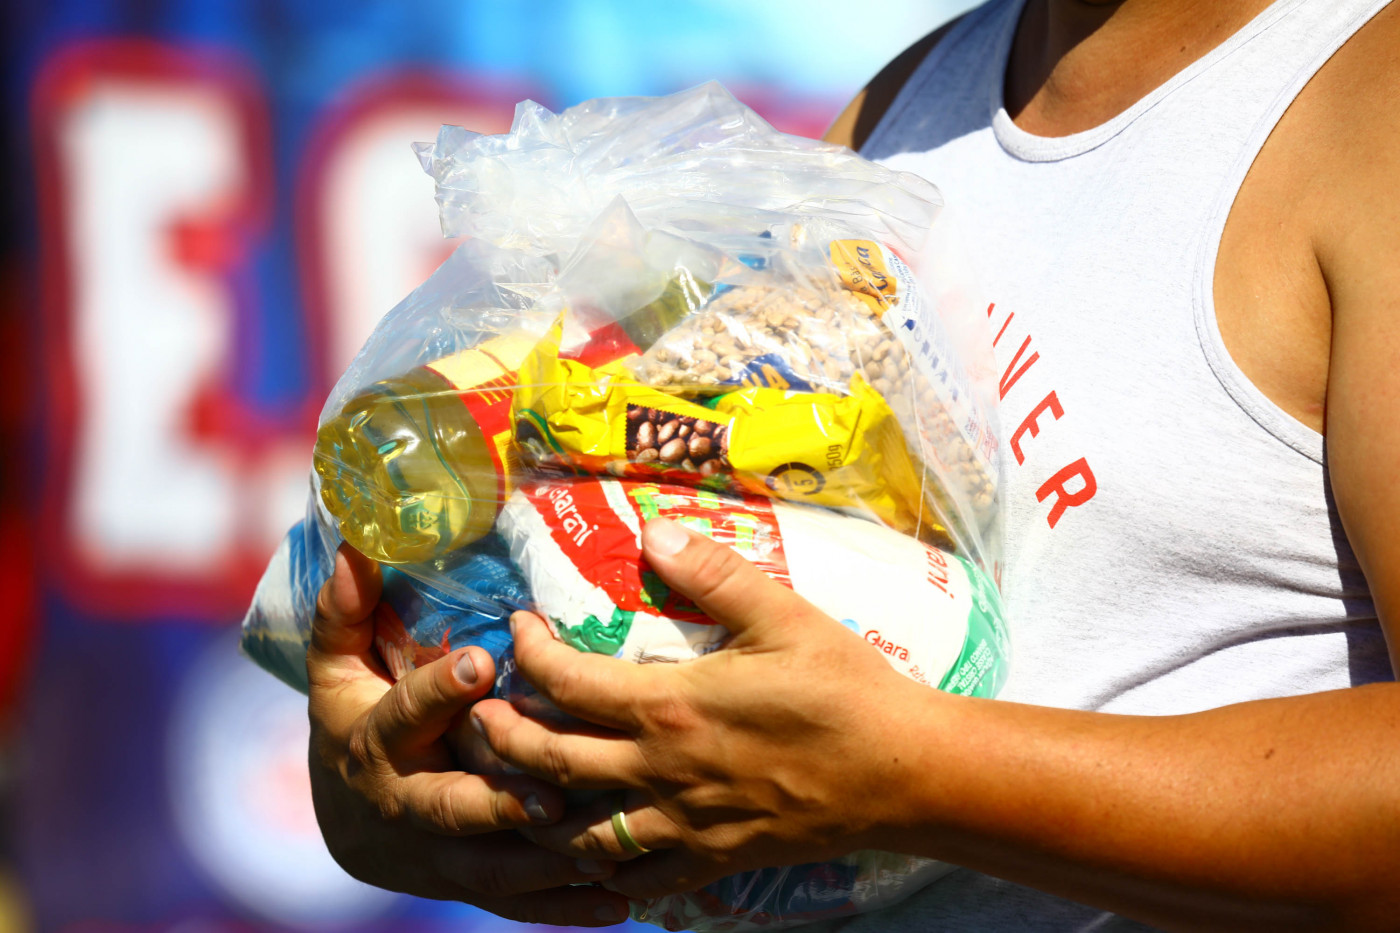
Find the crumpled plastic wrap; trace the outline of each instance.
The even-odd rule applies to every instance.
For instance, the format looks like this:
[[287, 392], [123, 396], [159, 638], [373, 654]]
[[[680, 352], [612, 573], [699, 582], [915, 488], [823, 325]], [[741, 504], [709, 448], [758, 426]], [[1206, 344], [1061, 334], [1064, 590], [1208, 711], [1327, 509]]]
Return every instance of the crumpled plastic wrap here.
[[[845, 148], [779, 134], [715, 84], [668, 97], [591, 100], [558, 114], [524, 102], [509, 133], [488, 137], [450, 126], [416, 151], [435, 181], [444, 234], [469, 237], [433, 275], [386, 316], [326, 400], [315, 445], [308, 512], [273, 558], [244, 623], [244, 650], [267, 669], [301, 690], [314, 600], [342, 540], [386, 564], [385, 595], [375, 614], [376, 647], [395, 677], [464, 644], [482, 644], [498, 661], [497, 693], [538, 715], [556, 715], [514, 671], [506, 619], [518, 607], [539, 611], [567, 644], [636, 662], [682, 661], [724, 648], [724, 631], [667, 588], [641, 559], [639, 531], [648, 517], [667, 516], [727, 544], [852, 628], [905, 675], [935, 688], [990, 697], [1004, 683], [1010, 649], [996, 584], [1000, 545], [995, 374], [983, 317], [939, 218], [942, 198], [930, 182], [866, 161]], [[669, 929], [722, 930], [788, 926], [885, 906], [934, 881], [948, 866], [893, 853], [857, 852], [827, 863], [744, 872], [689, 894], [657, 899], [635, 915]], [[463, 766], [494, 767], [488, 755]]]

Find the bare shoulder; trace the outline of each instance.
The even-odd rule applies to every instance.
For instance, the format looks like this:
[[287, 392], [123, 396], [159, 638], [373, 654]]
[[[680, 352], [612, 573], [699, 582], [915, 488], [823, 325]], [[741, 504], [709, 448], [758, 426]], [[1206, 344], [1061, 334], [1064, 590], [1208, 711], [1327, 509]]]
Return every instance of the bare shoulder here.
[[912, 45], [889, 63], [859, 92], [838, 117], [823, 137], [826, 141], [836, 143], [857, 150], [861, 148], [890, 107], [900, 91], [924, 59], [962, 17], [960, 16], [941, 26]]

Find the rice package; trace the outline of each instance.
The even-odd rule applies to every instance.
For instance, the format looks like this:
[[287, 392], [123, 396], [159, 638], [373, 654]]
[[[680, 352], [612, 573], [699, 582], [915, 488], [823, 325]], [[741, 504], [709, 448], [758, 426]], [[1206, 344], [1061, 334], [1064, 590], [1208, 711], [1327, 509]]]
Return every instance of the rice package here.
[[664, 584], [643, 560], [640, 541], [641, 526], [655, 516], [670, 519], [731, 547], [777, 581], [793, 589], [884, 653], [894, 668], [915, 681], [955, 693], [993, 697], [1005, 676], [1006, 638], [994, 586], [983, 571], [964, 558], [876, 524], [819, 509], [756, 496], [731, 496], [678, 485], [606, 479], [560, 479], [525, 483], [509, 498], [497, 525], [541, 612], [561, 640], [577, 648], [638, 663], [688, 660], [721, 648], [729, 634]]

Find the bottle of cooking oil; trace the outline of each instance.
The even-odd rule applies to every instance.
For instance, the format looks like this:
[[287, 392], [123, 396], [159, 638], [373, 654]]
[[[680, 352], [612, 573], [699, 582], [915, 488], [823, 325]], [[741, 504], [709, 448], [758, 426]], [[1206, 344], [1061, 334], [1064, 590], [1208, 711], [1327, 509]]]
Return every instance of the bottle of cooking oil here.
[[441, 561], [455, 550], [485, 535], [492, 528], [501, 504], [512, 488], [510, 409], [519, 366], [536, 341], [530, 336], [507, 334], [391, 379], [379, 381], [351, 400], [338, 415], [318, 429], [313, 465], [321, 481], [321, 500], [336, 519], [346, 540], [364, 554], [389, 565]]

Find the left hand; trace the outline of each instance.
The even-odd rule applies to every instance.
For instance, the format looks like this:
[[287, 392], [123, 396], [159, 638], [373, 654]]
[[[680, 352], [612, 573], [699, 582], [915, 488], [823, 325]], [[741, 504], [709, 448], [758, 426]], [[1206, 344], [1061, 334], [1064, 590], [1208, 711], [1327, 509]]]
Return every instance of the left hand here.
[[614, 793], [555, 824], [526, 831], [542, 845], [578, 857], [624, 861], [607, 886], [632, 898], [648, 898], [694, 889], [736, 871], [828, 859], [857, 849], [875, 847], [882, 826], [900, 821], [890, 802], [900, 774], [902, 715], [910, 703], [936, 703], [944, 695], [896, 674], [879, 651], [726, 547], [665, 520], [652, 520], [642, 532], [645, 558], [668, 585], [688, 597], [733, 635], [725, 648], [683, 664], [637, 665], [576, 650], [557, 641], [539, 617], [518, 612], [513, 620], [516, 660], [525, 677], [562, 710], [586, 722], [564, 726], [528, 719], [503, 700], [480, 701], [471, 712], [473, 723], [500, 757], [524, 771], [570, 789], [625, 789], [626, 826], [637, 843], [655, 852], [637, 858], [620, 843], [609, 817], [625, 798]]
[[583, 926], [612, 925], [624, 919], [628, 908], [622, 897], [589, 884], [611, 876], [611, 864], [571, 859], [528, 843], [514, 830], [558, 819], [566, 803], [559, 789], [525, 775], [474, 774], [461, 770], [448, 748], [455, 721], [495, 682], [491, 656], [478, 646], [456, 650], [392, 682], [372, 646], [373, 613], [382, 592], [378, 565], [342, 544], [333, 575], [320, 592], [307, 661], [311, 731], [309, 762], [313, 803], [329, 852], [348, 873], [362, 882], [423, 897], [463, 901], [517, 921]]

